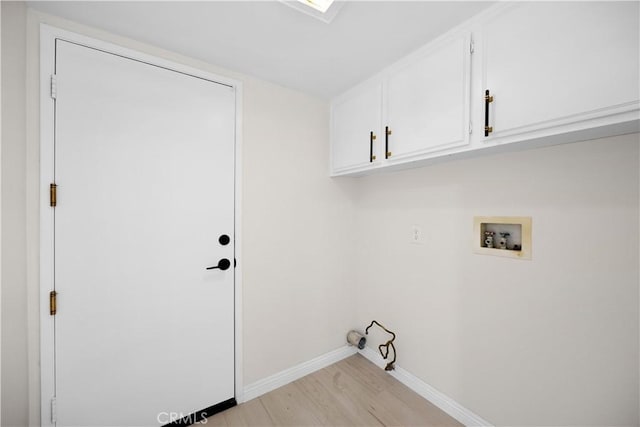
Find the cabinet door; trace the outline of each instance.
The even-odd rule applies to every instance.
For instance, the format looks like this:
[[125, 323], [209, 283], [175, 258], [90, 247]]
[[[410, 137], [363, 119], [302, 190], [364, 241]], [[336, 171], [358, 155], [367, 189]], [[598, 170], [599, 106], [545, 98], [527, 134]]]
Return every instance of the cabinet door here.
[[391, 132], [388, 142], [388, 158], [395, 159], [414, 156], [429, 152], [467, 144], [469, 139], [469, 124], [470, 40], [468, 36], [456, 38], [427, 53], [421, 58], [391, 74], [387, 81], [386, 94], [386, 116], [384, 122]]
[[482, 31], [484, 62], [482, 95], [487, 88], [494, 99], [489, 106], [489, 124], [494, 130], [488, 137], [505, 136], [579, 122], [583, 120], [636, 110], [639, 97], [638, 73], [639, 51], [638, 2], [528, 2], [511, 6], [487, 22]]
[[[381, 122], [382, 84], [376, 84], [356, 91], [334, 103], [332, 109], [331, 143], [332, 147], [332, 173], [338, 173], [342, 171], [351, 171], [355, 169], [366, 169], [372, 167], [376, 164], [374, 159], [380, 139], [378, 134]], [[372, 131], [375, 138], [372, 142]]]

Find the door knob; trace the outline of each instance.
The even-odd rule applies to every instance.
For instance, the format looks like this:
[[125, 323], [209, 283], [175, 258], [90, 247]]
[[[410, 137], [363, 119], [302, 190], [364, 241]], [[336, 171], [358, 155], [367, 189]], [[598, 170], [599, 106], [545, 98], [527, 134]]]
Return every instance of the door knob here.
[[214, 269], [227, 270], [231, 265], [231, 263], [229, 259], [224, 258], [219, 260], [218, 264], [215, 266], [208, 267], [205, 269], [210, 270]]

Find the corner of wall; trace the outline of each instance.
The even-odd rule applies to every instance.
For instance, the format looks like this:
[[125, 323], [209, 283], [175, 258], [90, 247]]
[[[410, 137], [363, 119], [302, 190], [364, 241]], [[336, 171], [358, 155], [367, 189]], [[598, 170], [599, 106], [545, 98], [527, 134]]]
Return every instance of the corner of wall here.
[[[0, 243], [2, 240], [2, 186], [2, 113], [2, 106], [0, 101]], [[2, 253], [1, 244], [0, 245], [0, 367], [2, 366], [2, 288], [2, 265], [1, 261], [2, 257]], [[0, 5], [0, 82], [2, 81], [2, 14], [2, 8]], [[2, 405], [0, 404], [0, 423], [2, 419]], [[0, 384], [2, 384], [2, 369], [0, 368]], [[2, 401], [2, 387], [0, 386], [0, 403]], [[0, 84], [0, 100], [2, 99], [2, 85]]]
[[[639, 258], [639, 134], [632, 134], [513, 153], [494, 155], [359, 179], [357, 210], [359, 240], [354, 251], [358, 254], [359, 317], [362, 322], [375, 318], [397, 334], [398, 363], [407, 371], [496, 425], [558, 425], [581, 424], [633, 425], [638, 423]], [[473, 217], [479, 215], [531, 216], [533, 220], [532, 261], [472, 254]], [[412, 223], [421, 225], [425, 236], [423, 245], [410, 243]], [[593, 236], [593, 224], [601, 224], [603, 232]]]
[[2, 425], [27, 425], [29, 421], [28, 410], [28, 376], [27, 311], [25, 219], [26, 207], [25, 193], [26, 99], [26, 5], [22, 2], [1, 2], [2, 12], [2, 116], [1, 176], [2, 190], [2, 227], [1, 271], [2, 277], [1, 324], [2, 356], [1, 363]]

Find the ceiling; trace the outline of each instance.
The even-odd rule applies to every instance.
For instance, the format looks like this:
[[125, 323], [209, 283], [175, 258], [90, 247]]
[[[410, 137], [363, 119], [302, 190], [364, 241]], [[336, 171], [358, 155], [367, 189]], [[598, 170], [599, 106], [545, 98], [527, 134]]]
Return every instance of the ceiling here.
[[456, 25], [489, 6], [490, 2], [468, 1], [347, 1], [330, 24], [299, 12], [276, 0], [258, 1], [28, 1], [30, 7], [74, 21], [154, 45], [233, 70], [327, 99], [336, 95], [372, 75]]

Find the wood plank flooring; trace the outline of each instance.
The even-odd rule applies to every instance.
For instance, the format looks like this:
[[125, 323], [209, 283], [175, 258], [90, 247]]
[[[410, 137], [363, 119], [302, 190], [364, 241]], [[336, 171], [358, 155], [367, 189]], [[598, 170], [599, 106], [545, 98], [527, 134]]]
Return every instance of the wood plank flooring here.
[[255, 399], [208, 418], [207, 426], [462, 426], [457, 421], [414, 392], [357, 353], [350, 357]]

